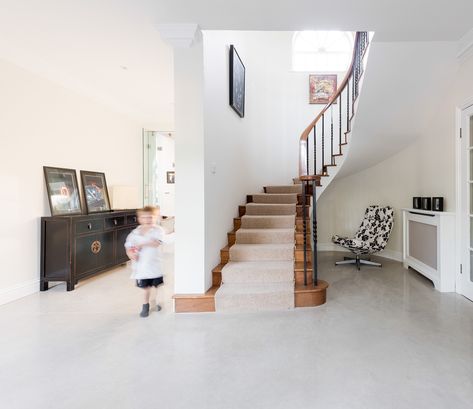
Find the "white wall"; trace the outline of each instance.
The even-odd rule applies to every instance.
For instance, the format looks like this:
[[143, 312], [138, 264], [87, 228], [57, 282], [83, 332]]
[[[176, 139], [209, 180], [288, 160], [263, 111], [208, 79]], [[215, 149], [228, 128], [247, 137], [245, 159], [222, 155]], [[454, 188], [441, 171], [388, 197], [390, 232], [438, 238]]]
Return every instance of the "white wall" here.
[[360, 224], [367, 206], [372, 204], [389, 205], [395, 209], [395, 221], [392, 234], [387, 246], [391, 256], [399, 258], [402, 247], [402, 239], [401, 208], [410, 206], [413, 191], [417, 197], [423, 194], [417, 190], [419, 183], [419, 175], [415, 165], [406, 167], [408, 163], [417, 163], [418, 153], [414, 146], [411, 146], [381, 163], [370, 168], [350, 176], [333, 181], [325, 190], [317, 203], [318, 233], [318, 240], [322, 250], [330, 249], [331, 237], [335, 234], [351, 237], [358, 228]]
[[473, 57], [460, 63], [452, 58], [450, 62], [454, 67], [445, 91], [441, 94], [438, 106], [424, 119], [418, 138], [412, 140], [409, 146], [378, 164], [355, 174], [334, 181], [323, 193], [318, 203], [319, 233], [319, 243], [330, 243], [333, 234], [352, 235], [359, 226], [365, 207], [372, 204], [392, 205], [395, 209], [395, 223], [393, 233], [387, 247], [389, 256], [399, 255], [402, 250], [401, 221], [400, 208], [405, 207], [412, 207], [412, 196], [443, 196], [445, 200], [445, 211], [455, 211], [455, 140], [458, 135], [455, 129], [455, 108], [473, 96]]
[[465, 101], [473, 97], [473, 54], [471, 51], [468, 58], [466, 56], [460, 61], [460, 65], [456, 74], [454, 93], [455, 102], [458, 106], [462, 105]]
[[416, 139], [432, 131], [439, 132], [432, 124], [432, 120], [436, 120], [435, 116], [440, 109], [446, 108], [456, 70], [456, 44], [444, 42], [424, 42], [420, 43], [392, 42], [378, 42], [375, 35], [371, 46], [363, 81], [363, 88], [360, 95], [355, 125], [351, 134], [349, 152], [339, 173], [337, 178], [349, 175], [375, 165], [405, 148]]
[[4, 250], [0, 270], [0, 303], [39, 289], [40, 216], [50, 215], [42, 169], [44, 165], [105, 172], [109, 188], [116, 184], [138, 186], [141, 193], [142, 178], [141, 131], [140, 124], [124, 115], [116, 113], [90, 99], [79, 95], [45, 79], [0, 59], [0, 187], [0, 200], [3, 218], [0, 234], [0, 247]]
[[[262, 191], [263, 186], [273, 184], [292, 184], [292, 178], [298, 177], [298, 141], [302, 132], [324, 105], [309, 105], [309, 73], [291, 72], [292, 32], [258, 32], [204, 31], [205, 131], [205, 230], [206, 254], [205, 269], [209, 286], [211, 269], [219, 263], [219, 250], [227, 244], [226, 233], [233, 229], [233, 217], [237, 216], [238, 205], [246, 203], [246, 195]], [[235, 47], [246, 68], [246, 94], [245, 117], [241, 119], [229, 105], [228, 65], [229, 61], [229, 48], [232, 43]]]

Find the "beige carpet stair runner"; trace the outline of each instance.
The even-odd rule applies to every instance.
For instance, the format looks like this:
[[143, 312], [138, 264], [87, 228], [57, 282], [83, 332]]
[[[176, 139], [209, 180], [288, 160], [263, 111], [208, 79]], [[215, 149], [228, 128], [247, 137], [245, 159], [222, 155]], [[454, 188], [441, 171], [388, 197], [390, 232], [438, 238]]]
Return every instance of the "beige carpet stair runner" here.
[[215, 295], [215, 304], [217, 312], [245, 312], [269, 310], [281, 310], [294, 308], [294, 251], [295, 241], [294, 234], [297, 198], [297, 194], [301, 193], [301, 185], [292, 185], [288, 186], [269, 186], [265, 188], [266, 193], [252, 195], [253, 202], [247, 204], [245, 214], [241, 219], [241, 228], [236, 231], [235, 244], [229, 249], [229, 262], [222, 268], [222, 283]]

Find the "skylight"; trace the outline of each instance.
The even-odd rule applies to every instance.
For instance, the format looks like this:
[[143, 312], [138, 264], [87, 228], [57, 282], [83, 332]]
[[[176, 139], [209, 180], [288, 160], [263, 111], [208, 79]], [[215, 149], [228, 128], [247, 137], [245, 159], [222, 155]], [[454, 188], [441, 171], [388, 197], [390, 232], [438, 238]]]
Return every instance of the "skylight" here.
[[336, 31], [299, 31], [294, 34], [293, 41], [292, 66], [294, 71], [327, 72], [342, 72], [348, 69], [353, 51], [354, 33], [350, 32]]

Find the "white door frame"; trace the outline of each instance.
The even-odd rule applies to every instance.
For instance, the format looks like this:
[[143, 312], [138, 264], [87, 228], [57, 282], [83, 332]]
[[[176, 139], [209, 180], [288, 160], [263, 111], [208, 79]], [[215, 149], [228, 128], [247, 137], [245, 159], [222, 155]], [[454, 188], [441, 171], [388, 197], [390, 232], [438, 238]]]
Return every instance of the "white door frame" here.
[[[462, 167], [461, 158], [461, 152], [462, 138], [461, 140], [460, 135], [462, 124], [462, 111], [473, 105], [473, 97], [467, 99], [464, 103], [456, 107], [455, 114], [455, 159], [456, 199], [456, 281], [456, 292], [463, 295], [463, 290], [462, 286], [463, 282], [463, 276], [460, 270], [460, 266], [463, 262], [462, 233], [461, 235], [462, 209], [462, 205], [461, 200], [462, 196], [461, 191], [462, 186], [461, 171]], [[470, 137], [465, 135], [464, 135], [461, 137]]]

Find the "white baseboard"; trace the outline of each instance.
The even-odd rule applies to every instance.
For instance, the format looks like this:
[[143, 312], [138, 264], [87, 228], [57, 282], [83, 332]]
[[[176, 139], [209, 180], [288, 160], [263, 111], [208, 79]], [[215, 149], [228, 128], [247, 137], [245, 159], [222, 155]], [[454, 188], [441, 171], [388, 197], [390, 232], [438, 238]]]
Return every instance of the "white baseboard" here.
[[[351, 253], [350, 251], [344, 248], [333, 243], [318, 243], [317, 245], [318, 251], [335, 251], [347, 253]], [[402, 262], [402, 252], [386, 249], [376, 254], [382, 257], [393, 260], [397, 261]]]
[[379, 253], [378, 254], [379, 256], [387, 258], [393, 260], [401, 262], [403, 261], [402, 254], [402, 253], [403, 252], [386, 249]]
[[0, 305], [2, 305], [16, 300], [32, 294], [38, 292], [39, 288], [40, 280], [36, 279], [14, 286], [4, 289], [0, 290]]

